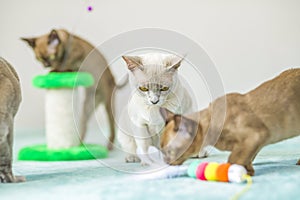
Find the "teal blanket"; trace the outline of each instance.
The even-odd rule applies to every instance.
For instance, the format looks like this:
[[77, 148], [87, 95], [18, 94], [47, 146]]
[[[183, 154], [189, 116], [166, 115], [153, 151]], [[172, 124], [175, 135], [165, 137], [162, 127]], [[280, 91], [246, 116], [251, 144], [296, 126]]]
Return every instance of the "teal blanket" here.
[[[25, 162], [15, 161], [13, 167], [15, 175], [23, 175], [27, 177], [27, 182], [15, 184], [0, 184], [0, 200], [32, 200], [36, 199], [41, 200], [53, 199], [57, 200], [62, 199], [110, 199], [130, 200], [139, 199], [145, 200], [162, 199], [230, 199], [244, 188], [247, 184], [241, 184], [201, 181], [187, 177], [168, 179], [144, 180], [142, 175], [137, 175], [132, 173], [148, 169], [138, 164], [130, 164], [124, 163], [123, 154], [117, 150], [113, 150], [107, 159], [100, 160], [61, 162]], [[243, 194], [240, 199], [256, 200], [261, 199], [300, 199], [300, 166], [294, 165], [300, 157], [300, 137], [298, 137], [265, 147], [259, 154], [254, 162], [254, 167], [256, 174], [253, 178], [253, 183], [249, 191]], [[21, 134], [16, 134], [15, 145], [15, 159], [18, 150], [25, 145], [40, 143], [44, 141], [43, 135], [31, 135], [23, 133]], [[202, 160], [206, 161], [224, 162], [227, 160], [228, 152], [213, 151], [208, 158]]]

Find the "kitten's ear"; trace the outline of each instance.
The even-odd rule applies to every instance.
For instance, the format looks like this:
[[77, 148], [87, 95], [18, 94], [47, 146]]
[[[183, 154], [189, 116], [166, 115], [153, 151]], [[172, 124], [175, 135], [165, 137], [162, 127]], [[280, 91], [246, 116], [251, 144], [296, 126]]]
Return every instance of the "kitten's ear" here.
[[56, 47], [61, 41], [56, 30], [54, 28], [50, 33], [48, 37], [48, 45], [53, 46], [51, 47]]
[[187, 55], [182, 55], [184, 56], [171, 56], [169, 63], [170, 63], [168, 67], [166, 68], [169, 70], [174, 70], [174, 71], [178, 69], [180, 66], [182, 61], [185, 57]]
[[127, 65], [129, 70], [132, 70], [138, 67], [139, 69], [143, 70], [141, 59], [140, 57], [136, 56], [122, 56], [123, 60], [125, 61]]
[[30, 46], [33, 48], [36, 46], [36, 38], [19, 38], [24, 41]]
[[161, 107], [159, 109], [160, 113], [163, 118], [163, 119], [166, 123], [166, 124], [174, 118], [175, 114], [168, 110], [168, 109]]

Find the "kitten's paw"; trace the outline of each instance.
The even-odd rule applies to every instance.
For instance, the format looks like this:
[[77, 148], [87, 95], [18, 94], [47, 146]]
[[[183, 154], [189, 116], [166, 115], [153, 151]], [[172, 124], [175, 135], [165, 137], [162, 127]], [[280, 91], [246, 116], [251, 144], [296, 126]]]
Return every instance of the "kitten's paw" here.
[[113, 150], [114, 146], [113, 143], [109, 143], [107, 144], [107, 148], [109, 151]]
[[141, 161], [141, 166], [145, 167], [143, 166], [149, 166], [149, 164], [145, 162]]
[[23, 182], [25, 181], [25, 177], [21, 176], [13, 176], [11, 172], [9, 173], [4, 172], [0, 172], [0, 182], [3, 183], [14, 183]]
[[26, 180], [27, 179], [23, 176], [15, 176], [15, 181], [13, 182], [25, 182]]
[[254, 176], [255, 172], [253, 167], [252, 164], [247, 166], [246, 165], [247, 174], [251, 176]]
[[297, 163], [296, 164], [296, 165], [300, 165], [300, 158]]
[[139, 156], [133, 155], [129, 155], [125, 157], [125, 162], [130, 163], [136, 163], [142, 161], [137, 157]]
[[0, 175], [0, 182], [3, 183], [7, 183], [14, 182], [14, 178], [12, 174], [13, 173], [9, 173], [3, 172], [1, 170]]
[[203, 150], [199, 152], [198, 157], [199, 158], [205, 158], [209, 156], [209, 154], [207, 150]]

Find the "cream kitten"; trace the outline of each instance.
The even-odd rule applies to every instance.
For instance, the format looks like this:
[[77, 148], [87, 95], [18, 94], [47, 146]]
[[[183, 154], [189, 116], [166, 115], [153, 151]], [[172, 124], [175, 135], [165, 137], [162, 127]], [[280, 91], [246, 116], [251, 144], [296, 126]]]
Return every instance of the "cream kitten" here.
[[146, 153], [150, 145], [158, 146], [159, 142], [159, 134], [164, 126], [164, 122], [159, 112], [159, 107], [163, 107], [173, 111], [174, 112], [180, 114], [190, 111], [192, 104], [191, 99], [187, 91], [181, 83], [177, 75], [177, 70], [181, 64], [182, 58], [169, 54], [155, 53], [157, 54], [147, 54], [139, 56], [123, 56], [124, 59], [132, 76], [134, 89], [126, 111], [125, 112], [125, 117], [122, 118], [121, 127], [128, 126], [127, 130], [120, 130], [118, 134], [118, 139], [124, 151], [129, 155], [125, 158], [126, 162], [138, 162], [139, 160], [135, 153], [137, 148], [141, 149], [143, 153]]

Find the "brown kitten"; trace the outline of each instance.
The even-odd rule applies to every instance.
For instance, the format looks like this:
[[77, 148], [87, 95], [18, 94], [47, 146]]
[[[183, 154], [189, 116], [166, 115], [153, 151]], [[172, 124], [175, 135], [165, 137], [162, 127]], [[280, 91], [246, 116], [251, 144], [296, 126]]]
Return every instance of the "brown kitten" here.
[[[231, 93], [219, 98], [210, 104], [208, 108], [196, 113], [185, 116], [176, 115], [165, 109], [160, 110], [162, 115], [166, 121], [166, 125], [161, 138], [161, 147], [165, 155], [166, 162], [175, 165], [181, 164], [191, 156], [200, 152], [203, 147], [204, 137], [212, 141], [216, 138], [216, 144], [210, 143], [220, 150], [232, 151], [227, 162], [238, 164], [245, 166], [249, 175], [254, 175], [254, 171], [252, 162], [259, 151], [266, 145], [278, 142], [282, 140], [300, 135], [300, 69], [291, 69], [282, 73], [275, 78], [264, 83], [255, 89], [245, 94]], [[221, 115], [226, 109], [225, 121], [219, 138], [219, 132], [214, 132], [215, 127], [222, 125], [222, 120], [211, 123], [211, 118], [213, 111], [216, 116]], [[226, 105], [222, 103], [225, 97]], [[209, 126], [211, 131], [208, 131]]]
[[18, 76], [16, 72], [12, 66], [6, 61], [0, 57], [0, 117], [0, 182], [20, 182], [25, 181], [25, 178], [21, 176], [14, 176], [12, 172], [12, 156], [13, 140], [13, 136], [14, 118], [18, 110], [21, 99], [21, 90]]
[[[92, 74], [95, 80], [99, 84], [96, 84], [92, 87], [87, 88], [86, 91], [82, 115], [80, 121], [80, 129], [81, 139], [83, 140], [86, 134], [88, 121], [94, 110], [100, 103], [104, 104], [108, 115], [110, 130], [110, 134], [108, 148], [112, 149], [115, 136], [115, 128], [114, 124], [113, 111], [112, 107], [114, 106], [113, 91], [116, 87], [121, 88], [124, 84], [121, 86], [116, 86], [114, 78], [103, 55], [93, 46], [83, 39], [66, 31], [66, 30], [58, 29], [60, 30], [53, 30], [48, 34], [32, 38], [20, 38], [27, 42], [32, 48], [36, 57], [45, 67], [49, 67], [52, 72], [79, 71], [86, 71]], [[81, 65], [84, 60], [84, 69], [80, 69]]]

